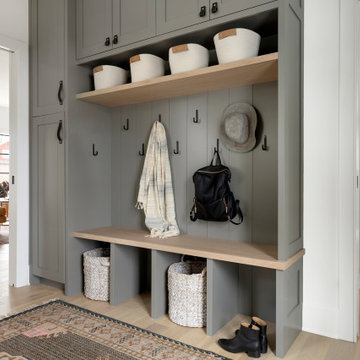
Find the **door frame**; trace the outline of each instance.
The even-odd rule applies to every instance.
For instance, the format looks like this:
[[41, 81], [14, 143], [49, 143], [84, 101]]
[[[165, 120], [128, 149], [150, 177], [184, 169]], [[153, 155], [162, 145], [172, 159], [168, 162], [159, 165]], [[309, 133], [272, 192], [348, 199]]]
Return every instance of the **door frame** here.
[[[4, 49], [10, 51], [10, 77], [9, 82], [10, 86], [9, 109], [10, 129], [10, 185], [11, 197], [9, 209], [9, 221], [10, 225], [9, 242], [9, 285], [17, 287], [29, 285], [29, 199], [30, 195], [29, 188], [30, 179], [29, 134], [29, 50], [27, 44], [0, 34], [0, 46]], [[11, 182], [12, 176], [14, 176], [15, 184]]]

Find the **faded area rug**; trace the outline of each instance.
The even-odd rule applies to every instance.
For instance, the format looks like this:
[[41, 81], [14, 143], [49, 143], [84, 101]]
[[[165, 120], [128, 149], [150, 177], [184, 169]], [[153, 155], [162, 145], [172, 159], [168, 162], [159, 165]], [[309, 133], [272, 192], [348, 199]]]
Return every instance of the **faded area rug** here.
[[220, 355], [190, 346], [148, 331], [65, 302], [60, 300], [51, 302], [9, 317], [0, 321], [0, 359], [60, 360], [116, 360], [164, 359], [169, 360], [208, 360], [219, 359], [228, 360]]

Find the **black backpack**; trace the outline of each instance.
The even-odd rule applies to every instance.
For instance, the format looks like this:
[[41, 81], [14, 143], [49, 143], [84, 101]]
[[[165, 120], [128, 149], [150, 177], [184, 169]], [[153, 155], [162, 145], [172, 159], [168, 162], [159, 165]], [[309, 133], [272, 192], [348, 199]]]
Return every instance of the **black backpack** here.
[[[239, 200], [235, 200], [234, 196], [230, 189], [229, 184], [231, 177], [231, 172], [229, 168], [221, 164], [221, 160], [218, 151], [215, 150], [213, 158], [209, 166], [204, 167], [196, 171], [193, 176], [193, 181], [195, 185], [195, 191], [194, 204], [190, 213], [190, 220], [195, 221], [198, 219], [210, 221], [229, 221], [237, 226], [242, 223], [243, 219], [242, 213], [239, 204]], [[238, 223], [231, 220], [236, 217], [237, 214], [240, 220]], [[217, 161], [215, 165], [213, 165], [214, 159], [217, 156]]]

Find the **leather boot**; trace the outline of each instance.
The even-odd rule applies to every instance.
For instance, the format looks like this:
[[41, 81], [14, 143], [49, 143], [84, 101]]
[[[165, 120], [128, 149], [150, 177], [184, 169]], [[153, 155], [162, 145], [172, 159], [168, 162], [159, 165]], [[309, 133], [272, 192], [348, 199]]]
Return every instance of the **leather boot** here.
[[257, 317], [252, 317], [250, 327], [254, 326], [260, 329], [260, 349], [261, 353], [266, 353], [267, 351], [268, 346], [267, 333], [267, 323], [261, 319]]
[[240, 331], [238, 331], [233, 339], [220, 339], [217, 343], [225, 350], [234, 353], [246, 352], [249, 357], [258, 358], [260, 357], [260, 342], [259, 338], [260, 334], [260, 329], [255, 325], [250, 326], [250, 324], [246, 323], [241, 323]]

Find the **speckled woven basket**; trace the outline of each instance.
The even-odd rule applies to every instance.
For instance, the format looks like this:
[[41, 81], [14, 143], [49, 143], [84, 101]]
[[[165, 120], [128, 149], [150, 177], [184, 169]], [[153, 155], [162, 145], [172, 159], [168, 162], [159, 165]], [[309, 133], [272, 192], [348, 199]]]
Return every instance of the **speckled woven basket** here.
[[98, 248], [86, 252], [83, 254], [84, 258], [84, 292], [86, 297], [93, 300], [109, 301], [110, 275], [110, 249], [106, 248]]
[[206, 269], [206, 263], [198, 261], [190, 261], [184, 262], [182, 257], [182, 262], [172, 264], [168, 270], [169, 311], [169, 318], [175, 323], [183, 326], [194, 327], [202, 327], [206, 326], [206, 319], [207, 307], [206, 298], [207, 292]]

